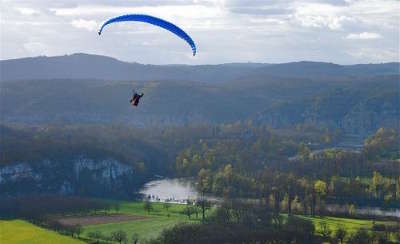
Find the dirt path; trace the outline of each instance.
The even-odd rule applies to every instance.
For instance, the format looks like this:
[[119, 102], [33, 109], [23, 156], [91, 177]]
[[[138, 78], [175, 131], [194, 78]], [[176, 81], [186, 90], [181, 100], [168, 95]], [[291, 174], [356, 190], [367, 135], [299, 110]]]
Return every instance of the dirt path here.
[[104, 224], [111, 223], [121, 222], [135, 220], [140, 220], [149, 218], [149, 217], [134, 215], [115, 214], [111, 214], [109, 215], [93, 216], [71, 217], [67, 217], [58, 219], [58, 222], [64, 225], [74, 225], [78, 224], [83, 226], [88, 225]]

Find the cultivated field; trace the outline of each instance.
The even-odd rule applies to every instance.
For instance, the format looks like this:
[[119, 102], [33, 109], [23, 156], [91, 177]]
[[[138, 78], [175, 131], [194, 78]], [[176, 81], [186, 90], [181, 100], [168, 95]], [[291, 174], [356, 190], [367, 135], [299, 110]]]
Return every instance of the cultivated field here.
[[21, 244], [51, 244], [55, 243], [60, 244], [83, 244], [84, 242], [59, 234], [55, 232], [38, 227], [32, 224], [22, 220], [0, 220], [0, 243], [8, 244], [12, 244], [16, 243]]
[[131, 221], [140, 220], [145, 219], [150, 217], [134, 215], [118, 214], [111, 214], [109, 215], [95, 216], [73, 217], [67, 217], [59, 219], [58, 220], [61, 224], [66, 225], [76, 225], [78, 224], [83, 226], [90, 225], [104, 224]]

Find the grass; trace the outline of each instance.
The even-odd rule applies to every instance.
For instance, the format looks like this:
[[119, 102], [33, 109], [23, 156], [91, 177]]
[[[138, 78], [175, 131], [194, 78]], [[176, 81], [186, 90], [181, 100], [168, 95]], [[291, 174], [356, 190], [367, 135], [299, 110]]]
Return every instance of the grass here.
[[[187, 205], [169, 203], [169, 210], [165, 209], [163, 203], [152, 203], [153, 211], [147, 212], [144, 208], [144, 202], [121, 202], [118, 213], [139, 215], [148, 217], [149, 218], [116, 223], [93, 225], [85, 226], [83, 230], [83, 236], [87, 237], [89, 232], [99, 231], [104, 235], [110, 235], [113, 231], [122, 230], [127, 233], [130, 239], [134, 232], [139, 235], [139, 239], [145, 240], [157, 237], [165, 228], [170, 228], [179, 223], [188, 222], [199, 222], [201, 216], [200, 212], [198, 218], [193, 214], [190, 221], [187, 216], [188, 215], [182, 214]], [[110, 210], [109, 213], [116, 213], [116, 210]]]
[[[337, 217], [317, 216], [313, 217], [309, 216], [299, 216], [297, 217], [311, 221], [314, 225], [317, 232], [320, 230], [320, 224], [322, 223], [326, 223], [329, 228], [334, 232], [335, 231], [340, 227], [344, 227], [343, 228], [350, 233], [356, 232], [359, 229], [371, 229], [373, 225], [373, 221], [371, 220], [365, 220], [357, 219], [345, 218]], [[379, 223], [381, 222], [377, 222], [375, 223]]]
[[378, 221], [363, 219], [357, 219], [337, 217], [319, 216], [312, 217], [310, 216], [303, 216], [299, 215], [298, 217], [311, 221], [314, 224], [317, 234], [320, 230], [320, 223], [326, 223], [329, 228], [332, 232], [332, 236], [339, 227], [344, 228], [349, 234], [354, 234], [357, 230], [361, 229], [365, 229], [371, 231], [374, 224], [392, 225], [396, 223], [393, 221]]
[[83, 244], [84, 242], [70, 237], [61, 235], [53, 231], [47, 230], [34, 225], [28, 222], [21, 220], [0, 220], [0, 243], [5, 243], [10, 244], [19, 243], [36, 244], [34, 243], [47, 244], [55, 243], [64, 244]]
[[[304, 216], [298, 215], [297, 217], [311, 221], [314, 224], [316, 233], [321, 233], [321, 228], [320, 224], [325, 223], [331, 231], [331, 236], [334, 236], [336, 231], [340, 227], [346, 230], [348, 237], [356, 232], [360, 229], [365, 229], [371, 232], [374, 224], [379, 224], [389, 226], [387, 225], [392, 225], [397, 224], [393, 221], [378, 221], [363, 219], [357, 219], [337, 217], [319, 216], [312, 217], [310, 216]], [[393, 241], [395, 241], [394, 235], [388, 237]]]
[[146, 220], [139, 220], [108, 224], [94, 225], [89, 226], [85, 227], [83, 235], [86, 236], [89, 232], [100, 231], [104, 235], [110, 236], [111, 233], [115, 231], [122, 230], [126, 232], [129, 239], [135, 233], [139, 234], [139, 239], [144, 240], [142, 239], [147, 239], [156, 238], [165, 228], [169, 228], [182, 221], [179, 221], [174, 218], [156, 217]]

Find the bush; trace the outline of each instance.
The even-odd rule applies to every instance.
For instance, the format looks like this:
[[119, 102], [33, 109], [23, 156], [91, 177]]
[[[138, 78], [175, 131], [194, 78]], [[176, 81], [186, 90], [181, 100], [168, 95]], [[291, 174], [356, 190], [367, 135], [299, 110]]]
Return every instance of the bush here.
[[119, 230], [111, 233], [111, 238], [112, 240], [117, 242], [122, 243], [122, 242], [127, 240], [127, 235], [125, 231]]
[[363, 229], [360, 229], [349, 238], [348, 243], [355, 244], [367, 244], [372, 242], [371, 239], [371, 237], [367, 230]]
[[342, 244], [344, 241], [346, 237], [347, 233], [347, 232], [343, 227], [339, 227], [336, 231], [334, 236], [336, 237], [334, 238]]
[[103, 234], [99, 231], [94, 231], [96, 232], [90, 232], [88, 233], [88, 237], [92, 239], [102, 239], [104, 238]]
[[386, 230], [386, 226], [383, 224], [374, 224], [372, 229], [375, 231], [385, 231]]
[[320, 222], [319, 225], [320, 228], [319, 232], [322, 236], [324, 239], [328, 239], [330, 236], [332, 232], [329, 227], [327, 223], [325, 222]]

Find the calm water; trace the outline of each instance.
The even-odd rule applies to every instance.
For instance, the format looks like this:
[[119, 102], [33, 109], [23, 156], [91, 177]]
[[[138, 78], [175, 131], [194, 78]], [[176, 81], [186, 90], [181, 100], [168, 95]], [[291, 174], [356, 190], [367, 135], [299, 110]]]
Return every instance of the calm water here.
[[[387, 209], [383, 210], [379, 208], [375, 207], [361, 207], [355, 209], [355, 213], [359, 215], [375, 216], [379, 216], [394, 217], [400, 218], [400, 209]], [[332, 212], [341, 213], [347, 213], [348, 211], [342, 206], [331, 204], [332, 205], [327, 205], [327, 209]]]
[[190, 180], [186, 179], [162, 179], [160, 180], [156, 180], [146, 183], [140, 193], [144, 195], [144, 197], [150, 197], [152, 201], [160, 201], [165, 202], [163, 201], [179, 202], [183, 203], [188, 199], [195, 200], [198, 196], [198, 194]]
[[[192, 183], [189, 179], [162, 179], [160, 180], [156, 180], [146, 183], [140, 192], [146, 197], [150, 197], [150, 201], [159, 201], [163, 202], [166, 201], [180, 203], [186, 203], [187, 199], [193, 200], [197, 199], [199, 195], [194, 187]], [[378, 208], [364, 207], [354, 209], [356, 213], [361, 215], [380, 216], [385, 216], [400, 217], [400, 209], [384, 210]], [[338, 205], [330, 205], [327, 206], [330, 211], [340, 213], [346, 213], [346, 210], [342, 207]], [[208, 196], [207, 199], [214, 201], [218, 201], [218, 199]]]

